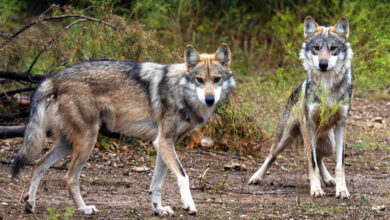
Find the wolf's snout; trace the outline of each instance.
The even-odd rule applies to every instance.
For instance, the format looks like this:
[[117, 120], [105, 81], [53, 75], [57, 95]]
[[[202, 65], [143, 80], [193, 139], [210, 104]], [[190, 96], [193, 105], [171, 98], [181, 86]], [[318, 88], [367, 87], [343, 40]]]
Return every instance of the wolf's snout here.
[[205, 101], [207, 105], [207, 106], [211, 107], [214, 103], [215, 100], [213, 95], [208, 95], [205, 97]]
[[319, 67], [321, 71], [325, 72], [327, 69], [328, 65], [328, 61], [326, 60], [320, 60]]

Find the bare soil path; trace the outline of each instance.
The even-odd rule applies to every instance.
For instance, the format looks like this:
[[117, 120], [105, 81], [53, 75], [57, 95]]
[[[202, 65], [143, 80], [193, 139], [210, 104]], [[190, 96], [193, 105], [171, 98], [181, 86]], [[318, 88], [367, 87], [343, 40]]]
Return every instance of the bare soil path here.
[[[169, 174], [162, 193], [163, 205], [170, 205], [176, 212], [175, 218], [188, 219], [280, 219], [303, 219], [307, 218], [324, 219], [390, 219], [390, 137], [381, 135], [388, 133], [390, 113], [390, 101], [374, 101], [358, 98], [354, 101], [351, 113], [346, 162], [347, 185], [352, 195], [351, 200], [339, 200], [334, 197], [335, 191], [334, 187], [324, 187], [326, 197], [314, 199], [310, 197], [306, 159], [302, 149], [294, 147], [283, 152], [270, 169], [269, 174], [261, 185], [247, 186], [247, 180], [258, 168], [268, 154], [269, 147], [266, 143], [257, 158], [232, 156], [225, 152], [218, 152], [200, 148], [190, 149], [178, 148], [178, 154], [190, 177], [192, 192], [199, 214], [195, 217], [189, 216], [181, 208], [180, 198], [175, 178]], [[105, 150], [96, 147], [82, 174], [81, 183], [81, 190], [86, 203], [95, 205], [101, 212], [91, 216], [84, 216], [76, 212], [72, 215], [74, 219], [159, 219], [152, 213], [150, 197], [148, 191], [155, 159], [154, 151], [147, 147], [135, 149], [130, 146], [119, 144], [118, 148]], [[27, 187], [32, 167], [27, 167], [18, 180], [11, 180], [9, 161], [13, 158], [21, 144], [21, 138], [0, 140], [0, 219], [42, 219], [52, 216], [63, 218], [67, 208], [74, 206], [62, 178], [65, 174], [68, 158], [59, 162], [46, 173], [37, 192], [36, 214], [25, 214], [22, 198]], [[370, 142], [365, 146], [363, 141], [372, 140], [364, 135], [380, 134], [371, 138], [380, 143], [381, 148], [370, 148]], [[225, 170], [224, 165], [235, 163], [245, 166], [240, 170]], [[333, 174], [335, 164], [333, 160], [328, 159], [326, 164]], [[210, 168], [203, 182], [198, 179], [208, 167]], [[54, 144], [49, 140], [49, 146]]]

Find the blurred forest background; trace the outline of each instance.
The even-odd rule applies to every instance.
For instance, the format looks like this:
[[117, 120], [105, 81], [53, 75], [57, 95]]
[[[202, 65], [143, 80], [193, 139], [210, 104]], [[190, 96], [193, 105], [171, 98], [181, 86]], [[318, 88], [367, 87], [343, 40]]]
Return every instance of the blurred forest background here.
[[[306, 75], [298, 56], [303, 39], [303, 19], [310, 14], [320, 25], [331, 26], [344, 15], [350, 20], [350, 42], [354, 51], [353, 68], [355, 97], [374, 97], [378, 99], [388, 99], [390, 83], [390, 7], [389, 1], [344, 0], [307, 0], [291, 1], [287, 0], [257, 1], [220, 0], [216, 1], [200, 0], [187, 1], [183, 0], [145, 0], [141, 1], [109, 0], [58, 0], [54, 1], [12, 0], [0, 0], [0, 125], [16, 125], [24, 123], [28, 114], [28, 96], [44, 75], [52, 74], [56, 71], [78, 62], [93, 59], [123, 59], [137, 61], [150, 61], [162, 63], [182, 62], [185, 45], [192, 44], [201, 52], [214, 52], [223, 41], [230, 45], [233, 55], [233, 63], [232, 68], [238, 84], [238, 88], [230, 99], [219, 107], [209, 123], [185, 140], [186, 147], [196, 147], [202, 134], [211, 137], [216, 141], [215, 148], [234, 152], [240, 154], [254, 154], [272, 135], [277, 117], [285, 105], [289, 93], [305, 79]], [[101, 138], [103, 145], [110, 143], [111, 139]]]

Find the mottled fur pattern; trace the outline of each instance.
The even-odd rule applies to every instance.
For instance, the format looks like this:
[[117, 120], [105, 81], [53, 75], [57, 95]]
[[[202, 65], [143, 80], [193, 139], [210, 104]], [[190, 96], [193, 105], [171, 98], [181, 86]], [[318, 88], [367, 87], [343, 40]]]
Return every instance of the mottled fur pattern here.
[[[190, 132], [207, 121], [218, 103], [226, 99], [235, 87], [235, 83], [232, 72], [229, 67], [231, 60], [230, 48], [223, 43], [214, 54], [199, 54], [192, 46], [188, 46], [185, 51], [185, 63], [175, 64], [138, 63], [134, 62], [109, 60], [91, 61], [77, 64], [62, 70], [46, 79], [36, 90], [32, 97], [31, 111], [22, 146], [15, 159], [13, 170], [13, 176], [17, 175], [20, 169], [26, 164], [30, 163], [34, 164], [29, 190], [25, 198], [27, 211], [34, 211], [35, 205], [35, 196], [41, 177], [50, 166], [60, 159], [71, 154], [72, 159], [67, 173], [64, 179], [71, 195], [78, 209], [87, 215], [98, 211], [95, 206], [87, 206], [81, 196], [79, 186], [79, 176], [95, 144], [98, 132], [102, 125], [111, 132], [119, 133], [148, 140], [152, 140], [157, 150], [157, 157], [155, 170], [150, 190], [152, 197], [152, 206], [155, 213], [159, 215], [174, 215], [171, 207], [162, 207], [160, 191], [168, 168], [172, 171], [177, 178], [184, 208], [192, 215], [197, 211], [190, 192], [189, 179], [176, 155], [174, 145]], [[43, 143], [48, 129], [52, 131], [57, 139], [57, 143], [47, 154], [36, 160], [43, 147]]]
[[[291, 145], [296, 138], [303, 141], [309, 166], [310, 192], [314, 197], [325, 196], [321, 186], [320, 177], [328, 185], [336, 185], [336, 198], [349, 198], [349, 193], [345, 183], [344, 158], [345, 126], [352, 95], [352, 78], [351, 61], [353, 53], [350, 45], [347, 41], [349, 34], [349, 26], [346, 18], [342, 18], [332, 27], [319, 26], [311, 17], [307, 17], [304, 22], [304, 31], [305, 41], [300, 52], [300, 58], [303, 62], [303, 66], [307, 73], [307, 78], [291, 95], [285, 109], [279, 117], [277, 134], [274, 139], [270, 154], [257, 172], [249, 180], [250, 184], [258, 183], [262, 181], [267, 171], [280, 152]], [[335, 180], [328, 172], [323, 162], [323, 158], [332, 155], [336, 150], [337, 158]], [[325, 118], [322, 113], [331, 112]]]

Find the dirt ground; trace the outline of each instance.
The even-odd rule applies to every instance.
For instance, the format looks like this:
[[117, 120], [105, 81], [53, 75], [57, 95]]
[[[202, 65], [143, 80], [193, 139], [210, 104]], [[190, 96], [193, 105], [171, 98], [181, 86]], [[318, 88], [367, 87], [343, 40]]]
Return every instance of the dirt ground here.
[[[176, 213], [175, 218], [188, 219], [301, 219], [390, 219], [390, 174], [389, 170], [390, 154], [390, 137], [382, 134], [388, 134], [390, 113], [390, 101], [373, 101], [357, 97], [354, 101], [349, 121], [348, 144], [346, 152], [346, 167], [347, 185], [352, 196], [350, 200], [339, 200], [335, 198], [335, 188], [322, 186], [327, 196], [320, 198], [310, 198], [307, 165], [302, 148], [294, 147], [283, 152], [270, 169], [269, 174], [261, 185], [247, 186], [248, 178], [258, 169], [268, 153], [270, 143], [264, 143], [258, 157], [239, 157], [223, 152], [202, 148], [189, 149], [181, 148], [176, 150], [190, 178], [192, 193], [198, 212], [196, 217], [187, 215], [181, 208], [180, 196], [174, 175], [168, 175], [162, 193], [163, 205], [170, 205]], [[65, 174], [69, 157], [57, 163], [45, 175], [38, 190], [35, 214], [26, 214], [21, 200], [27, 188], [32, 167], [27, 167], [17, 180], [10, 180], [10, 163], [21, 143], [21, 138], [0, 140], [0, 219], [38, 219], [69, 216], [75, 219], [144, 219], [159, 218], [154, 216], [148, 191], [155, 160], [155, 152], [149, 145], [135, 149], [129, 145], [118, 143], [105, 150], [95, 148], [87, 165], [82, 172], [81, 189], [85, 202], [89, 205], [93, 204], [101, 211], [97, 214], [90, 216], [84, 216], [77, 212], [72, 213], [70, 208], [76, 209], [62, 179]], [[370, 133], [363, 133], [374, 129], [383, 135], [369, 137], [380, 143], [381, 148], [360, 147]], [[225, 170], [224, 166], [233, 163], [241, 164], [241, 170]], [[330, 157], [326, 162], [328, 169], [334, 173], [335, 161]], [[209, 168], [203, 182], [198, 178]], [[383, 119], [374, 119], [379, 116]], [[49, 145], [54, 144], [49, 140]]]

